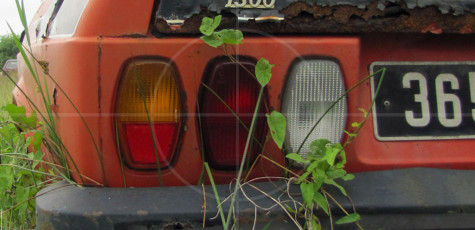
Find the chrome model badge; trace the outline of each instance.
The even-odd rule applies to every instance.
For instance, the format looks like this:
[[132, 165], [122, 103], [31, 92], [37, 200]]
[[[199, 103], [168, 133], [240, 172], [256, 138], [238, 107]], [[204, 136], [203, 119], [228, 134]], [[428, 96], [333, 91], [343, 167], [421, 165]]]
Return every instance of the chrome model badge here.
[[275, 0], [228, 0], [228, 3], [224, 6], [227, 8], [250, 8], [269, 9], [273, 9], [275, 6]]

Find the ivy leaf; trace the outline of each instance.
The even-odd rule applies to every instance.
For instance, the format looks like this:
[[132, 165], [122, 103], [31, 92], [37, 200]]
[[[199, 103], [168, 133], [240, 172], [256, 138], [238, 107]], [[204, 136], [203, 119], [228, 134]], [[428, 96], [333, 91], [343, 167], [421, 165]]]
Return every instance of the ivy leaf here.
[[319, 191], [319, 190], [322, 186], [324, 180], [324, 176], [319, 175], [318, 171], [314, 171], [313, 170], [312, 175], [314, 179], [314, 183], [313, 181], [314, 187], [314, 191]]
[[321, 225], [318, 223], [317, 222], [315, 219], [312, 219], [312, 230], [321, 230]]
[[313, 199], [324, 211], [327, 215], [329, 215], [329, 211], [328, 202], [323, 195], [319, 192], [315, 192], [314, 195]]
[[335, 166], [337, 168], [344, 168], [345, 165], [347, 161], [346, 160], [346, 155], [345, 151], [341, 148], [340, 153], [338, 155], [338, 161]]
[[318, 157], [324, 156], [325, 151], [326, 149], [326, 145], [330, 143], [330, 141], [326, 139], [316, 139], [318, 140], [314, 140], [310, 145], [310, 149], [313, 155], [320, 156]]
[[32, 144], [33, 144], [33, 149], [36, 150], [40, 150], [41, 145], [43, 140], [43, 133], [40, 131], [36, 131], [34, 134], [34, 140]]
[[337, 187], [344, 196], [347, 196], [346, 190], [343, 187], [337, 183], [332, 179], [325, 179], [324, 182], [325, 184], [329, 184], [334, 186]]
[[306, 171], [311, 172], [313, 172], [315, 168], [317, 168], [319, 162], [318, 161], [314, 161], [307, 167]]
[[300, 187], [302, 194], [304, 200], [308, 207], [312, 207], [313, 199], [314, 196], [313, 183], [302, 183], [301, 182]]
[[255, 74], [258, 81], [262, 87], [265, 87], [270, 80], [272, 74], [271, 70], [275, 65], [270, 64], [268, 60], [264, 58], [261, 58], [257, 63], [255, 69]]
[[335, 162], [335, 159], [337, 155], [340, 151], [340, 149], [327, 146], [325, 153], [325, 156], [321, 159], [325, 159], [330, 166], [333, 166]]
[[297, 183], [301, 183], [310, 175], [311, 171], [308, 171], [304, 173], [298, 178]]
[[361, 123], [357, 122], [353, 122], [351, 125], [352, 127], [357, 128], [361, 126]]
[[353, 179], [355, 178], [354, 174], [346, 174], [345, 176], [341, 177], [344, 181], [354, 180]]
[[341, 178], [345, 176], [346, 175], [347, 175], [346, 171], [343, 169], [339, 169], [331, 168], [326, 172], [326, 176], [327, 175], [329, 179]]
[[368, 111], [364, 110], [366, 109], [361, 108], [357, 109], [362, 112], [364, 117], [368, 116]]
[[291, 153], [286, 155], [286, 158], [290, 159], [299, 163], [303, 163], [305, 164], [310, 163], [310, 161], [303, 158], [303, 157], [296, 153]]
[[211, 35], [219, 25], [221, 21], [221, 15], [217, 15], [214, 19], [208, 17], [204, 17], [200, 26], [200, 28], [199, 28], [201, 33], [207, 36]]
[[207, 36], [202, 36], [201, 39], [207, 44], [212, 47], [216, 48], [221, 45], [223, 44], [223, 38], [217, 33], [212, 33], [211, 35]]
[[357, 135], [357, 134], [346, 131], [343, 131], [350, 137], [356, 137]]
[[218, 32], [221, 36], [223, 38], [223, 42], [226, 44], [242, 44], [243, 37], [243, 33], [239, 30], [227, 29], [225, 29]]
[[353, 214], [350, 214], [339, 219], [334, 223], [339, 224], [343, 224], [352, 223], [360, 220], [361, 219], [359, 214], [355, 213], [351, 213]]
[[271, 133], [272, 138], [279, 148], [280, 149], [282, 149], [283, 143], [285, 138], [286, 126], [286, 120], [283, 114], [279, 112], [276, 111], [272, 111], [270, 115], [266, 114], [267, 120], [268, 125]]

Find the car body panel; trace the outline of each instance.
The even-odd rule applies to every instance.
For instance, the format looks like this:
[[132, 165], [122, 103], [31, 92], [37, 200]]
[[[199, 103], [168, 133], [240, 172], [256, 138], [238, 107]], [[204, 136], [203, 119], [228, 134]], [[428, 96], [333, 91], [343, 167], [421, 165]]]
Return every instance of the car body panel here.
[[[33, 55], [40, 61], [35, 68], [52, 76], [54, 80], [47, 78], [57, 131], [75, 163], [73, 177], [77, 183], [98, 186], [94, 188], [73, 187], [62, 184], [54, 185], [37, 198], [38, 229], [75, 228], [74, 222], [96, 228], [126, 228], [131, 226], [189, 222], [198, 228], [201, 220], [202, 188], [208, 193], [207, 219], [217, 212], [210, 186], [197, 186], [203, 170], [197, 106], [203, 87], [201, 82], [211, 61], [224, 56], [222, 50], [209, 47], [196, 35], [202, 15], [193, 15], [189, 25], [170, 25], [155, 16], [159, 1], [89, 0], [72, 37], [48, 37], [46, 33], [35, 31], [42, 22], [51, 18], [44, 14], [53, 1], [45, 1], [33, 21], [30, 31]], [[472, 196], [475, 160], [473, 139], [406, 141], [378, 141], [374, 134], [373, 118], [371, 113], [368, 120], [356, 139], [346, 147], [347, 161], [346, 171], [357, 173], [355, 181], [344, 183], [358, 210], [365, 216], [363, 223], [370, 228], [398, 226], [402, 228], [473, 228], [475, 202]], [[473, 38], [472, 29], [458, 24], [451, 34], [440, 34], [437, 26], [422, 30], [431, 24], [418, 25], [411, 33], [394, 30], [390, 32], [370, 29], [362, 25], [354, 31], [347, 30], [335, 31], [345, 22], [333, 22], [317, 30], [311, 30], [305, 22], [314, 23], [321, 22], [298, 12], [295, 16], [298, 28], [294, 31], [278, 23], [255, 24], [251, 29], [265, 28], [260, 31], [246, 30], [244, 43], [235, 47], [237, 55], [256, 60], [264, 56], [274, 65], [273, 76], [268, 86], [269, 109], [280, 110], [287, 80], [296, 61], [304, 59], [322, 59], [336, 62], [341, 70], [347, 90], [370, 74], [370, 64], [380, 62], [475, 62]], [[159, 170], [136, 170], [121, 164], [115, 129], [115, 110], [118, 86], [126, 66], [138, 60], [164, 60], [176, 69], [182, 108], [180, 108], [182, 120], [178, 146], [170, 165]], [[269, 134], [264, 145], [265, 153], [275, 163], [260, 157], [250, 174], [250, 179], [262, 177], [273, 178], [284, 175], [282, 168], [276, 165], [288, 166], [283, 152], [273, 143]], [[370, 81], [368, 80], [347, 94], [347, 130], [354, 130], [353, 123], [362, 121], [364, 114], [360, 109], [370, 110], [373, 96]], [[37, 87], [23, 60], [19, 60], [19, 82], [14, 94], [17, 103], [31, 109], [24, 92], [36, 103], [42, 100], [36, 92]], [[236, 170], [211, 170], [221, 194], [228, 194], [227, 188], [236, 175]], [[244, 203], [238, 213], [244, 217], [243, 227], [252, 222], [253, 207]], [[286, 219], [282, 209], [278, 209], [269, 219]], [[472, 8], [463, 9], [464, 19], [473, 17]], [[347, 9], [345, 5], [332, 6], [336, 11]], [[273, 26], [285, 29], [271, 34]], [[351, 208], [350, 203], [342, 200], [344, 208]], [[261, 184], [266, 188], [274, 183], [266, 181]], [[457, 1], [455, 6], [462, 6], [467, 1]], [[290, 169], [298, 173], [301, 168], [294, 167]], [[387, 218], [396, 218], [395, 222], [388, 222]], [[459, 17], [449, 13], [448, 17]], [[229, 22], [228, 27], [237, 25]], [[411, 10], [420, 9], [414, 5]]]

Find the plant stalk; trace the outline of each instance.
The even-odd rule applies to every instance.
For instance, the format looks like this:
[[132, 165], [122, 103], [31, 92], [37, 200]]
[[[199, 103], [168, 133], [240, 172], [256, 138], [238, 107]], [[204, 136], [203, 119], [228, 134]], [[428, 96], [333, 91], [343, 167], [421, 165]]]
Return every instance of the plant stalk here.
[[[228, 212], [227, 222], [229, 222], [232, 215], [232, 211], [234, 206], [236, 195], [239, 189], [242, 175], [246, 161], [247, 155], [249, 151], [250, 141], [251, 143], [251, 138], [255, 128], [255, 124], [257, 123], [258, 116], [257, 116], [265, 87], [261, 87], [260, 90], [251, 123], [250, 130], [248, 134], [245, 147], [238, 174], [235, 187], [233, 192], [231, 196], [231, 201], [230, 208]], [[224, 229], [227, 230], [227, 228]]]

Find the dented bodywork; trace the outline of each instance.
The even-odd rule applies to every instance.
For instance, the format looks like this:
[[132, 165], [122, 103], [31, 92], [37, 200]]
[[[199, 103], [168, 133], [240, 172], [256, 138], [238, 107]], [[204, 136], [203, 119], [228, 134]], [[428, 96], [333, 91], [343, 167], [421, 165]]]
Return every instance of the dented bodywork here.
[[255, 30], [271, 33], [303, 33], [308, 34], [327, 33], [391, 32], [432, 33], [460, 33], [464, 34], [471, 33], [475, 30], [475, 2], [470, 0], [327, 0], [307, 0], [303, 1], [287, 0], [248, 1], [244, 0], [221, 0], [213, 1], [209, 0], [191, 1], [187, 0], [175, 1], [161, 1], [156, 17], [155, 26], [155, 32], [162, 33], [199, 33], [198, 29], [202, 18], [206, 16], [223, 15], [223, 21], [224, 27], [238, 27], [244, 30]]

